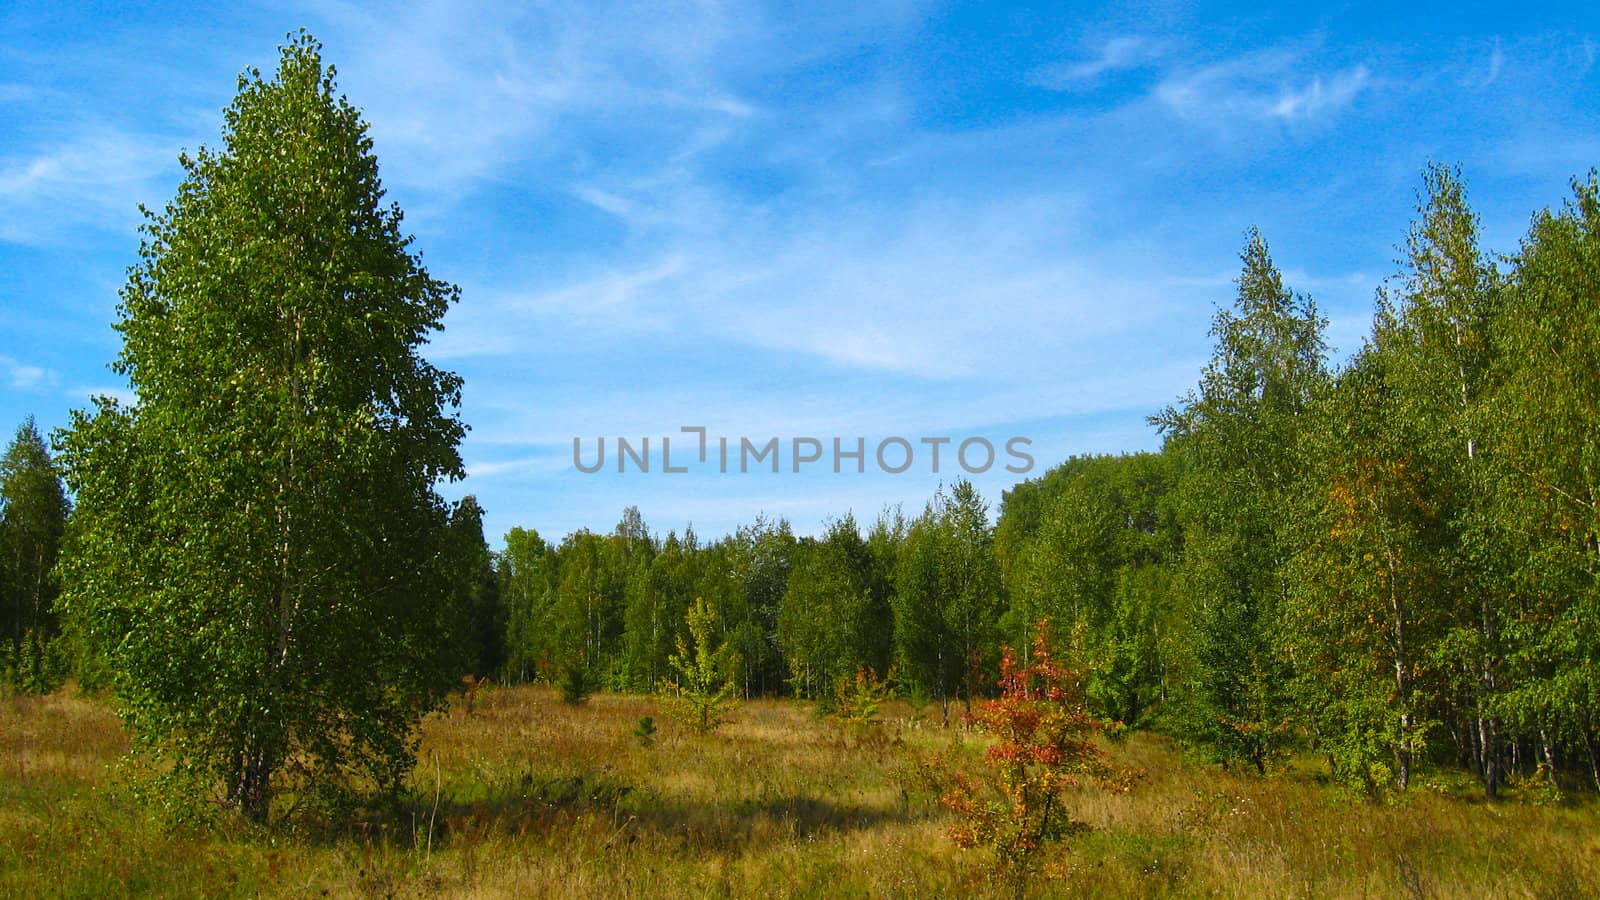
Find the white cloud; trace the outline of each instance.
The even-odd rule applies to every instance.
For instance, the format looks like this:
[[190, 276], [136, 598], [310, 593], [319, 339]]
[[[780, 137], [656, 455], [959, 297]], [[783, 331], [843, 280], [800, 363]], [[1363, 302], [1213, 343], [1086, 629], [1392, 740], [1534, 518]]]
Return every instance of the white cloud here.
[[1027, 81], [1034, 85], [1057, 91], [1072, 90], [1094, 82], [1107, 73], [1145, 66], [1159, 58], [1164, 52], [1164, 46], [1140, 36], [1120, 36], [1106, 41], [1095, 58], [1073, 62], [1061, 62], [1039, 67], [1028, 74]]
[[1487, 74], [1481, 83], [1479, 88], [1491, 86], [1499, 77], [1505, 62], [1505, 55], [1497, 38], [1489, 58]]
[[138, 220], [137, 206], [163, 192], [155, 186], [162, 177], [176, 173], [177, 145], [152, 136], [132, 134], [110, 128], [90, 127], [75, 137], [48, 149], [0, 158], [0, 240], [28, 244], [45, 243], [75, 226], [126, 227]]
[[465, 301], [450, 313], [444, 331], [431, 339], [428, 356], [444, 361], [524, 354], [554, 333], [566, 334], [569, 341], [583, 340], [583, 336], [636, 336], [666, 329], [673, 301], [686, 260], [680, 255], [673, 255], [645, 264], [627, 262], [547, 288], [481, 286], [464, 288]]
[[1371, 71], [1361, 63], [1330, 72], [1307, 71], [1311, 66], [1306, 53], [1274, 48], [1168, 76], [1157, 87], [1156, 96], [1166, 109], [1181, 119], [1223, 130], [1242, 123], [1278, 120], [1287, 124], [1310, 123], [1326, 120], [1352, 105], [1357, 97], [1372, 84]]
[[692, 119], [744, 119], [757, 113], [756, 107], [717, 82], [718, 58], [732, 55], [749, 26], [742, 17], [712, 4], [659, 5], [636, 10], [600, 4], [535, 4], [520, 11], [452, 3], [425, 3], [377, 13], [346, 4], [332, 10], [336, 38], [329, 38], [330, 54], [341, 61], [341, 86], [360, 101], [390, 178], [443, 199], [484, 181], [506, 182], [517, 164], [533, 161], [570, 164], [585, 152], [578, 122], [665, 111]]
[[1300, 88], [1285, 87], [1281, 89], [1277, 101], [1270, 107], [1270, 116], [1286, 120], [1301, 120], [1318, 119], [1347, 107], [1370, 82], [1370, 74], [1366, 67], [1358, 65], [1335, 73], [1326, 80], [1320, 75], [1314, 75], [1309, 83]]
[[49, 369], [25, 363], [8, 356], [0, 355], [0, 372], [9, 388], [20, 391], [34, 391], [54, 385], [58, 380], [58, 374]]
[[542, 475], [551, 475], [571, 467], [570, 459], [553, 450], [543, 455], [501, 460], [468, 462], [465, 467], [468, 478], [485, 479], [508, 475], [513, 476], [532, 474]]
[[1161, 275], [1134, 277], [1074, 223], [1076, 200], [1061, 196], [903, 208], [892, 204], [837, 221], [811, 212], [776, 226], [739, 225], [737, 217], [706, 235], [676, 234], [676, 248], [650, 262], [622, 261], [570, 281], [541, 288], [469, 289], [470, 300], [452, 313], [449, 325], [430, 350], [441, 359], [465, 359], [522, 353], [553, 332], [586, 342], [648, 340], [653, 333], [688, 342], [704, 339], [758, 351], [802, 354], [841, 370], [938, 380], [976, 376], [1028, 378], [1060, 370], [1062, 358], [1100, 356], [1106, 343], [1167, 322], [1176, 299], [1204, 287], [1164, 281]]

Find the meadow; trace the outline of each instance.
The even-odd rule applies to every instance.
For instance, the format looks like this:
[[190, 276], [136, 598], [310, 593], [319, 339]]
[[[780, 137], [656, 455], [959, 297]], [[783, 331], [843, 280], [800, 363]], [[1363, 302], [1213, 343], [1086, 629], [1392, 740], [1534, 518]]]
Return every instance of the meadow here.
[[[171, 829], [119, 787], [114, 767], [127, 739], [105, 702], [64, 690], [45, 697], [16, 696], [0, 699], [0, 896], [237, 896], [498, 897], [859, 896], [922, 897], [1008, 895], [1009, 887], [986, 880], [983, 853], [957, 849], [945, 834], [949, 817], [916, 773], [934, 754], [977, 769], [984, 737], [938, 726], [937, 712], [888, 703], [870, 728], [850, 728], [792, 700], [746, 702], [716, 735], [693, 736], [666, 717], [653, 696], [596, 695], [580, 706], [565, 705], [548, 687], [488, 689], [425, 720], [411, 797], [401, 810], [321, 825], [259, 829], [227, 817], [211, 829]], [[1518, 786], [1500, 804], [1483, 804], [1467, 776], [1427, 775], [1399, 801], [1376, 805], [1327, 784], [1315, 759], [1301, 758], [1284, 774], [1266, 779], [1197, 762], [1160, 735], [1135, 734], [1109, 747], [1114, 758], [1145, 771], [1127, 794], [1081, 793], [1074, 815], [1089, 826], [1054, 859], [1054, 876], [1030, 883], [1029, 895], [1073, 897], [1582, 897], [1600, 893], [1600, 808], [1592, 797], [1560, 799], [1531, 785]], [[652, 716], [658, 729], [648, 741], [636, 733], [642, 716]]]

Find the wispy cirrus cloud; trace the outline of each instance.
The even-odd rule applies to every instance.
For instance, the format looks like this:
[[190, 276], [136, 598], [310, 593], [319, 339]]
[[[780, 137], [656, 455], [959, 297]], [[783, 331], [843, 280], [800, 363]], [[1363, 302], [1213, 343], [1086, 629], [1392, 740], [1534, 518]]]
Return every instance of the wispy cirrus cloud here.
[[1506, 56], [1501, 46], [1500, 39], [1496, 38], [1487, 62], [1487, 71], [1477, 87], [1484, 88], [1489, 87], [1497, 81], [1506, 62]]
[[26, 363], [9, 356], [0, 355], [0, 378], [11, 390], [22, 391], [35, 391], [53, 386], [59, 379], [58, 373], [50, 369]]
[[519, 166], [531, 163], [586, 166], [587, 142], [620, 117], [632, 117], [631, 127], [658, 128], [662, 122], [750, 117], [757, 109], [720, 81], [721, 59], [732, 54], [749, 26], [747, 18], [713, 4], [665, 4], [636, 9], [610, 4], [535, 4], [515, 9], [480, 4], [424, 3], [379, 12], [347, 3], [327, 11], [335, 27], [331, 44], [344, 53], [345, 87], [360, 98], [394, 179], [444, 195], [485, 181], [504, 185]]
[[1035, 379], [1060, 371], [1063, 355], [1086, 359], [1114, 337], [1171, 325], [1177, 299], [1201, 290], [1154, 271], [1134, 277], [1075, 220], [1077, 199], [1066, 193], [1045, 197], [880, 206], [845, 222], [829, 220], [819, 208], [778, 225], [758, 225], [753, 219], [707, 235], [683, 234], [672, 252], [652, 260], [620, 261], [543, 290], [487, 289], [458, 311], [433, 347], [443, 360], [513, 355], [549, 333], [581, 334], [578, 340], [651, 340], [651, 334], [798, 355], [838, 369], [938, 380], [973, 377]]
[[1118, 71], [1144, 67], [1160, 59], [1167, 50], [1166, 44], [1143, 36], [1129, 35], [1108, 39], [1101, 47], [1098, 54], [1088, 59], [1058, 62], [1038, 67], [1028, 73], [1027, 82], [1033, 85], [1059, 91], [1075, 90], [1094, 84], [1107, 74]]
[[0, 241], [27, 244], [47, 243], [76, 227], [110, 228], [127, 227], [138, 220], [137, 205], [157, 195], [157, 183], [176, 172], [178, 144], [163, 139], [104, 127], [90, 127], [54, 146], [0, 156]]
[[480, 459], [467, 462], [465, 468], [469, 478], [487, 479], [505, 476], [524, 477], [531, 475], [553, 475], [571, 468], [571, 462], [565, 446], [551, 446], [544, 454], [504, 459]]
[[1348, 106], [1371, 82], [1370, 72], [1365, 65], [1358, 65], [1332, 73], [1327, 77], [1315, 74], [1309, 82], [1297, 88], [1285, 87], [1279, 91], [1276, 101], [1270, 107], [1269, 116], [1289, 121], [1313, 120], [1336, 113]]
[[1250, 122], [1275, 121], [1289, 125], [1312, 124], [1326, 121], [1351, 106], [1373, 83], [1372, 71], [1363, 63], [1319, 72], [1310, 54], [1294, 49], [1274, 48], [1167, 75], [1156, 88], [1155, 95], [1165, 109], [1182, 120], [1222, 130]]

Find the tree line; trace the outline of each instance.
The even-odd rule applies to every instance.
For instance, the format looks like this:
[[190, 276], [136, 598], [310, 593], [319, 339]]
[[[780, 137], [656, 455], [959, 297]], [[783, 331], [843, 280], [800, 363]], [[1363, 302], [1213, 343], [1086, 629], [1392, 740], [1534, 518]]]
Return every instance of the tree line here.
[[1406, 789], [1418, 769], [1459, 766], [1476, 772], [1491, 798], [1514, 776], [1600, 789], [1600, 410], [1600, 201], [1595, 178], [1577, 182], [1566, 206], [1538, 213], [1516, 254], [1496, 257], [1485, 250], [1458, 169], [1428, 167], [1397, 275], [1379, 291], [1370, 335], [1343, 365], [1332, 364], [1315, 300], [1286, 286], [1261, 234], [1248, 232], [1235, 298], [1212, 319], [1213, 355], [1194, 389], [1149, 419], [1165, 438], [1161, 452], [1075, 458], [1005, 493], [992, 524], [984, 501], [966, 481], [941, 489], [917, 515], [888, 510], [864, 528], [848, 513], [815, 536], [796, 536], [786, 521], [760, 518], [709, 544], [690, 531], [654, 538], [632, 507], [610, 533], [575, 532], [556, 544], [519, 527], [494, 559], [498, 642], [485, 655], [509, 681], [553, 678], [576, 666], [611, 690], [648, 690], [660, 679], [692, 598], [705, 597], [716, 612], [720, 639], [739, 649], [744, 692], [830, 699], [834, 684], [863, 669], [889, 673], [906, 696], [938, 702], [942, 713], [992, 689], [1001, 646], [1028, 647], [1034, 622], [1049, 619], [1092, 673], [1087, 696], [1098, 713], [1130, 726], [1165, 729], [1224, 762], [1269, 772], [1296, 748], [1320, 752], [1338, 780], [1373, 794]]

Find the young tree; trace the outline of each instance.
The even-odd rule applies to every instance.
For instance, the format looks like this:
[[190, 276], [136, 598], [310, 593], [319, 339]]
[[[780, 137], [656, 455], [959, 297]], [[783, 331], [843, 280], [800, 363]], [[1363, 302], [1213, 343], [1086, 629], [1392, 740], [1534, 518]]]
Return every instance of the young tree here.
[[1414, 451], [1416, 444], [1387, 377], [1384, 354], [1369, 346], [1319, 399], [1320, 413], [1309, 440], [1313, 459], [1307, 491], [1292, 516], [1298, 523], [1291, 603], [1286, 622], [1290, 642], [1299, 654], [1297, 701], [1339, 780], [1379, 796], [1391, 788], [1407, 789], [1414, 766], [1423, 758], [1442, 690], [1438, 666], [1430, 664], [1448, 624], [1450, 589], [1440, 564], [1449, 539], [1448, 529], [1435, 513], [1430, 494], [1431, 472]]
[[1196, 391], [1151, 420], [1166, 434], [1167, 447], [1183, 464], [1179, 503], [1185, 538], [1184, 581], [1197, 598], [1198, 690], [1191, 705], [1194, 729], [1223, 760], [1244, 759], [1263, 772], [1289, 737], [1289, 703], [1283, 689], [1291, 673], [1277, 631], [1288, 593], [1289, 523], [1284, 513], [1305, 470], [1301, 444], [1307, 406], [1326, 377], [1323, 320], [1313, 301], [1286, 288], [1261, 235], [1252, 228], [1241, 256], [1243, 264], [1233, 309], [1219, 310], [1212, 322], [1215, 350]]
[[483, 510], [473, 495], [466, 495], [451, 511], [450, 530], [456, 557], [455, 563], [456, 607], [462, 616], [460, 630], [462, 658], [458, 666], [464, 673], [471, 673], [477, 681], [496, 675], [505, 664], [507, 623], [493, 556], [483, 536], [482, 522]]
[[964, 479], [954, 484], [945, 514], [952, 552], [945, 561], [948, 590], [943, 611], [949, 633], [955, 640], [963, 665], [963, 700], [969, 713], [980, 682], [995, 663], [996, 637], [1001, 598], [999, 569], [993, 553], [993, 533], [988, 520], [988, 505], [971, 482]]
[[31, 416], [22, 423], [0, 461], [0, 585], [0, 597], [7, 603], [0, 633], [15, 648], [30, 632], [39, 631], [50, 637], [56, 630], [52, 608], [55, 594], [49, 576], [55, 564], [70, 507], [45, 443]]
[[505, 651], [507, 657], [503, 676], [508, 682], [526, 682], [551, 667], [554, 656], [554, 625], [552, 605], [555, 594], [554, 565], [555, 555], [536, 531], [515, 527], [506, 534], [498, 562], [499, 591], [506, 617]]
[[1114, 464], [1108, 459], [1079, 459], [1068, 461], [1074, 473], [1048, 501], [1036, 533], [1015, 556], [1011, 617], [1030, 624], [1045, 618], [1064, 629], [1085, 625], [1095, 633], [1109, 620], [1117, 563], [1117, 537], [1125, 518], [1108, 481]]
[[960, 848], [987, 848], [993, 855], [993, 872], [1023, 895], [1041, 856], [1051, 842], [1061, 842], [1081, 826], [1071, 818], [1071, 791], [1090, 784], [1121, 793], [1138, 772], [1113, 765], [1095, 741], [1107, 724], [1088, 713], [1083, 692], [1084, 674], [1055, 660], [1050, 647], [1048, 621], [1036, 622], [1034, 643], [1027, 662], [1018, 661], [1007, 646], [1002, 650], [999, 698], [981, 703], [968, 718], [995, 738], [985, 753], [988, 779], [948, 770], [938, 756], [928, 763], [927, 774], [942, 790], [941, 802], [957, 816], [949, 834]]
[[589, 684], [599, 684], [615, 659], [623, 624], [623, 601], [626, 573], [621, 542], [584, 530], [568, 535], [556, 552], [559, 574], [552, 609], [554, 632], [552, 664], [569, 677], [573, 669], [582, 669]]
[[1495, 599], [1505, 593], [1499, 582], [1504, 563], [1491, 538], [1494, 532], [1485, 503], [1490, 476], [1483, 445], [1483, 416], [1493, 374], [1491, 331], [1499, 291], [1497, 274], [1480, 248], [1477, 217], [1469, 208], [1459, 170], [1436, 164], [1425, 171], [1423, 194], [1404, 249], [1403, 270], [1395, 290], [1380, 293], [1373, 343], [1382, 355], [1395, 400], [1394, 420], [1408, 429], [1419, 461], [1428, 470], [1430, 510], [1451, 532], [1439, 562], [1457, 605], [1443, 614], [1454, 627], [1445, 640], [1446, 663], [1459, 671], [1466, 711], [1473, 721], [1471, 744], [1490, 800], [1496, 796], [1501, 782], [1501, 719], [1496, 707], [1503, 685], [1502, 604]]
[[717, 612], [702, 598], [697, 598], [687, 613], [687, 628], [693, 647], [679, 634], [676, 643], [677, 651], [669, 660], [675, 678], [663, 681], [662, 689], [670, 698], [677, 717], [696, 734], [708, 734], [720, 726], [732, 709], [738, 688], [738, 656], [728, 642], [716, 643], [714, 632], [717, 622]]
[[1082, 641], [1075, 651], [1094, 663], [1087, 693], [1093, 712], [1132, 724], [1152, 714], [1159, 707], [1180, 637], [1172, 588], [1172, 561], [1178, 556], [1178, 537], [1169, 510], [1170, 458], [1147, 454], [1071, 458], [1036, 484], [1026, 511], [1009, 498], [999, 527], [1007, 531], [1009, 604], [1003, 627], [1012, 640], [1031, 639], [1027, 630], [1040, 619], [1048, 619], [1058, 628], [1071, 629]]
[[414, 761], [413, 726], [457, 682], [449, 511], [433, 489], [438, 480], [464, 474], [456, 449], [465, 427], [447, 408], [458, 405], [462, 380], [427, 363], [418, 353], [459, 291], [429, 276], [400, 230], [401, 211], [386, 205], [366, 124], [337, 90], [318, 43], [303, 32], [284, 45], [274, 78], [247, 71], [225, 116], [222, 148], [180, 157], [186, 177], [165, 212], [148, 215], [141, 257], [120, 297], [121, 354], [114, 367], [135, 389], [131, 406], [102, 397], [61, 436], [63, 464], [79, 504], [65, 557], [63, 603], [113, 663], [116, 693], [137, 754], [153, 756], [165, 777], [264, 822], [283, 783], [304, 790], [373, 786], [395, 791]]
[[902, 678], [916, 693], [939, 700], [943, 725], [949, 726], [950, 702], [961, 676], [962, 660], [943, 615], [943, 600], [946, 590], [941, 567], [950, 542], [937, 510], [943, 494], [935, 498], [923, 515], [912, 523], [897, 558], [893, 599], [895, 659]]
[[785, 677], [785, 660], [778, 637], [778, 623], [797, 543], [788, 522], [782, 519], [775, 521], [759, 516], [751, 525], [741, 526], [729, 541], [731, 573], [742, 589], [744, 601], [739, 607], [743, 615], [736, 627], [746, 694], [775, 692]]

